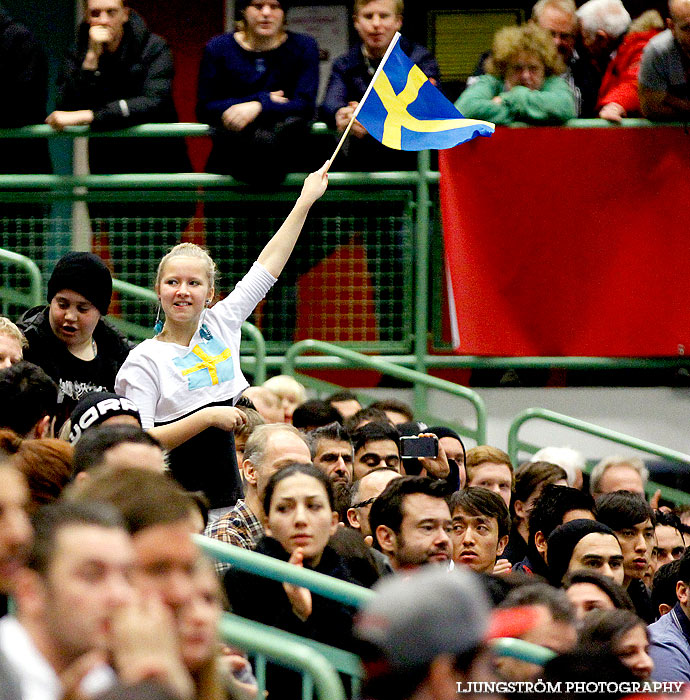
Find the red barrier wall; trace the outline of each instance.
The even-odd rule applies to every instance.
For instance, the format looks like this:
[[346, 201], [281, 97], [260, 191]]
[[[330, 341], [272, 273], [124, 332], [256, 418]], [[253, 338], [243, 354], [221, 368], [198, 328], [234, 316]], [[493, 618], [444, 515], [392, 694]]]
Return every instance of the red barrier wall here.
[[441, 191], [444, 233], [459, 332], [458, 353], [485, 355], [608, 356], [674, 356], [690, 344], [690, 256], [688, 210], [690, 199], [690, 137], [682, 128], [576, 129], [558, 128], [498, 129], [493, 137], [480, 139], [440, 153]]

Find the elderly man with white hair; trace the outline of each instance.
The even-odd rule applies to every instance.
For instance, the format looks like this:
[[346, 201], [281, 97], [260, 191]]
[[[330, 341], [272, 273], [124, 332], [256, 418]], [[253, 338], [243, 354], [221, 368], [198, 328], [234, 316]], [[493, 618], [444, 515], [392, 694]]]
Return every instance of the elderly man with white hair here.
[[639, 493], [644, 497], [645, 489], [649, 474], [642, 460], [636, 457], [626, 457], [618, 455], [604, 457], [593, 469], [590, 476], [590, 492], [595, 499], [600, 495], [622, 490]]
[[622, 42], [631, 22], [631, 17], [620, 0], [588, 0], [577, 11], [580, 22], [580, 29], [583, 44], [595, 64], [603, 75], [612, 56]]
[[566, 473], [568, 486], [581, 490], [583, 485], [583, 472], [586, 465], [586, 461], [582, 453], [575, 449], [567, 446], [562, 447], [552, 446], [547, 446], [537, 451], [529, 461], [534, 462], [542, 461], [557, 465], [563, 469]]

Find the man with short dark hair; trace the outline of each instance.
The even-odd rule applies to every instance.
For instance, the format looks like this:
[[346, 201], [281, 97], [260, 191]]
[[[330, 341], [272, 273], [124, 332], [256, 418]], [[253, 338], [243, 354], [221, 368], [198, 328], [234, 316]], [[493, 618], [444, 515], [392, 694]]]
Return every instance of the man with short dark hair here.
[[350, 507], [347, 512], [348, 524], [352, 528], [360, 531], [363, 538], [372, 536], [369, 518], [371, 507], [376, 498], [381, 494], [390, 481], [402, 477], [398, 471], [387, 467], [382, 467], [373, 470], [360, 479], [354, 482], [350, 491]]
[[292, 424], [297, 428], [304, 431], [310, 431], [330, 424], [334, 422], [340, 422], [342, 419], [338, 411], [326, 402], [319, 399], [310, 399], [301, 404], [294, 410], [292, 418]]
[[340, 392], [337, 392], [328, 397], [325, 401], [338, 410], [343, 419], [346, 419], [358, 412], [362, 407], [355, 394], [349, 391], [344, 391]]
[[446, 499], [448, 487], [445, 481], [437, 481], [428, 477], [408, 476], [390, 482], [372, 505], [369, 518], [371, 531], [374, 537], [374, 546], [388, 556], [392, 567], [398, 571], [433, 563], [447, 564], [450, 560], [452, 552], [450, 536], [452, 529], [452, 520]]
[[384, 399], [372, 403], [369, 407], [383, 411], [387, 416], [393, 425], [397, 425], [414, 421], [414, 416], [411, 407], [404, 402], [397, 399]]
[[656, 522], [655, 531], [655, 535], [656, 543], [654, 547], [652, 558], [652, 564], [655, 571], [658, 571], [661, 567], [670, 562], [681, 558], [685, 550], [685, 543], [683, 535], [681, 531], [682, 526], [678, 517], [674, 514], [668, 513], [661, 511], [655, 511]]
[[75, 446], [73, 462], [74, 467], [73, 472], [75, 478], [83, 478], [90, 472], [102, 466], [117, 468], [144, 467], [161, 472], [166, 470], [165, 454], [159, 442], [147, 432], [131, 425], [119, 425], [102, 425], [92, 428], [81, 435]]
[[527, 554], [523, 561], [514, 565], [513, 569], [531, 574], [536, 574], [548, 579], [550, 574], [546, 563], [548, 537], [556, 527], [572, 520], [581, 519], [594, 519], [593, 511], [594, 503], [590, 495], [573, 488], [547, 484], [539, 497], [535, 502], [528, 518], [528, 531]]
[[21, 361], [10, 367], [0, 371], [0, 427], [9, 428], [22, 437], [27, 438], [52, 437], [57, 410], [58, 388], [54, 381], [39, 367], [29, 362]]
[[[132, 544], [119, 515], [113, 507], [92, 503], [57, 503], [41, 508], [34, 517], [34, 537], [27, 568], [22, 571], [14, 594], [18, 615], [4, 617], [0, 623], [0, 648], [20, 682], [23, 696], [31, 699], [59, 700], [63, 692], [60, 676], [87, 652], [98, 651], [106, 654], [110, 649], [112, 624], [117, 612], [132, 601], [133, 591], [130, 580], [134, 561]], [[92, 692], [108, 688], [115, 680], [113, 671], [102, 663], [92, 669], [85, 680]]]
[[690, 552], [686, 552], [678, 563], [679, 570], [677, 574], [676, 593], [677, 602], [671, 611], [649, 626], [650, 646], [649, 654], [654, 662], [651, 678], [656, 681], [690, 681]]
[[353, 448], [349, 435], [339, 423], [334, 422], [325, 426], [317, 428], [307, 433], [307, 441], [309, 445], [313, 464], [322, 471], [334, 483], [351, 484], [353, 476]]
[[313, 464], [329, 478], [333, 487], [336, 510], [339, 514], [341, 521], [345, 522], [347, 510], [350, 505], [350, 488], [353, 476], [353, 447], [348, 434], [339, 422], [333, 422], [328, 425], [316, 428], [306, 435], [310, 450]]
[[509, 512], [500, 496], [484, 488], [476, 487], [456, 492], [450, 498], [450, 508], [452, 519], [452, 527], [453, 561], [457, 564], [464, 564], [478, 573], [492, 573], [497, 560], [507, 545], [511, 523]]
[[[206, 536], [247, 549], [253, 549], [264, 534], [263, 520], [265, 516], [261, 502], [263, 491], [271, 475], [288, 464], [294, 462], [310, 462], [311, 458], [310, 451], [303, 435], [293, 426], [282, 423], [257, 426], [247, 441], [245, 448], [244, 460], [241, 466], [245, 483], [245, 499], [239, 499], [234, 507], [214, 522], [209, 524], [204, 533]], [[229, 565], [217, 562], [216, 567], [219, 573], [223, 573], [229, 569]]]
[[651, 605], [649, 593], [642, 579], [650, 566], [654, 544], [655, 514], [641, 494], [627, 491], [616, 491], [602, 496], [596, 501], [596, 516], [599, 521], [609, 526], [615, 533], [621, 547], [624, 559], [624, 585], [633, 601], [637, 614], [649, 624], [656, 619], [656, 614]]
[[399, 442], [399, 435], [396, 429], [385, 423], [368, 423], [353, 431], [351, 437], [354, 449], [354, 479], [358, 480], [374, 469], [384, 466], [401, 472], [401, 466]]

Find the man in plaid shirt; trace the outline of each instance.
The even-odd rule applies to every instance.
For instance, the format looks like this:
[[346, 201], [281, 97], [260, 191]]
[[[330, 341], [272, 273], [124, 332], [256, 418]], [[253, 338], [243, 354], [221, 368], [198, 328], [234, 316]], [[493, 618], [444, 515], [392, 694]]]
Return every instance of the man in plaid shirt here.
[[[258, 426], [252, 433], [245, 446], [244, 459], [241, 468], [245, 482], [245, 498], [238, 500], [233, 508], [207, 527], [204, 534], [209, 537], [247, 549], [254, 549], [257, 543], [265, 534], [262, 522], [265, 518], [261, 501], [264, 488], [271, 475], [287, 464], [295, 462], [311, 463], [310, 451], [304, 438], [292, 425], [276, 423]], [[230, 564], [218, 562], [216, 568], [219, 574], [223, 574], [230, 568]]]

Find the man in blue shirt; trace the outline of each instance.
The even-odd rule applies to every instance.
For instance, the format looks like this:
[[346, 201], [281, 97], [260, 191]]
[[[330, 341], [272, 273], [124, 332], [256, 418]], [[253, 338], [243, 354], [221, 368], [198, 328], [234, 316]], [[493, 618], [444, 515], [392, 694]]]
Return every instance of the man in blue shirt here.
[[690, 553], [686, 552], [679, 561], [678, 580], [676, 584], [676, 594], [677, 602], [673, 609], [648, 627], [651, 644], [649, 653], [655, 663], [651, 678], [656, 681], [690, 681]]
[[[395, 33], [401, 29], [403, 18], [403, 0], [355, 0], [353, 22], [361, 42], [334, 62], [325, 98], [320, 108], [320, 118], [340, 132], [345, 130], [357, 106], [368, 86]], [[351, 129], [349, 141], [346, 145], [346, 162], [343, 169], [368, 170], [397, 170], [415, 168], [416, 158], [413, 154], [400, 152], [384, 147], [367, 134], [366, 129], [356, 121]], [[439, 81], [439, 67], [433, 55], [424, 47], [401, 37], [400, 47], [436, 85]]]

